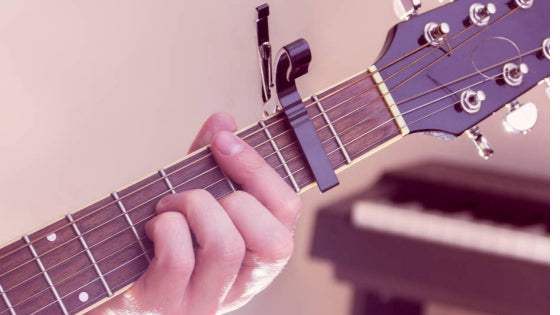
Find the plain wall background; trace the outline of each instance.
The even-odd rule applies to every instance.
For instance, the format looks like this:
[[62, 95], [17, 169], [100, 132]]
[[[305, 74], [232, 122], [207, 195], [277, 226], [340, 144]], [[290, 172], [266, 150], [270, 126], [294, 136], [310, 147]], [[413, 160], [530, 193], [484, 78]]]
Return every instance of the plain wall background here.
[[[0, 7], [0, 245], [63, 216], [181, 157], [205, 118], [215, 111], [228, 111], [237, 118], [240, 127], [253, 123], [262, 116], [256, 45], [255, 8], [261, 1], [120, 0], [79, 1], [61, 0], [28, 1], [2, 0]], [[334, 281], [328, 264], [308, 258], [315, 212], [320, 206], [368, 186], [385, 170], [427, 159], [435, 158], [488, 168], [496, 168], [548, 178], [550, 170], [549, 103], [542, 85], [520, 99], [535, 101], [541, 119], [529, 135], [510, 135], [501, 126], [502, 110], [480, 125], [497, 153], [488, 162], [479, 158], [470, 140], [463, 136], [450, 143], [417, 134], [410, 136], [340, 174], [341, 185], [323, 196], [314, 188], [303, 196], [305, 208], [296, 232], [296, 252], [286, 270], [270, 288], [237, 314], [345, 314], [349, 308], [350, 288]], [[323, 89], [371, 65], [382, 47], [387, 30], [398, 21], [393, 12], [391, 0], [375, 1], [275, 1], [271, 0], [270, 28], [273, 51], [300, 37], [307, 38], [314, 55], [309, 74], [298, 81], [301, 94], [306, 96]], [[425, 0], [423, 9], [435, 7], [437, 2]]]

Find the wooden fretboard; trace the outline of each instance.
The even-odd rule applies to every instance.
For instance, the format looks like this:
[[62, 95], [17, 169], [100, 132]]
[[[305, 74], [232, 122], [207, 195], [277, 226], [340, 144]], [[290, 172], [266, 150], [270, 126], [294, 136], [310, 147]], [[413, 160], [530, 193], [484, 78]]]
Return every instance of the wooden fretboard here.
[[[0, 249], [0, 315], [41, 313], [48, 314], [78, 313], [87, 309], [131, 285], [146, 269], [153, 254], [153, 245], [144, 232], [144, 224], [155, 215], [154, 206], [161, 197], [170, 193], [194, 189], [205, 189], [218, 199], [234, 191], [242, 188], [225, 176], [214, 160], [207, 147], [188, 156], [184, 159], [100, 200]], [[305, 104], [334, 169], [339, 170], [383, 145], [400, 138], [401, 132], [368, 71], [365, 71], [307, 100]], [[237, 133], [251, 146], [278, 172], [293, 189], [299, 192], [313, 185], [315, 181], [293, 133], [283, 114], [279, 113]]]

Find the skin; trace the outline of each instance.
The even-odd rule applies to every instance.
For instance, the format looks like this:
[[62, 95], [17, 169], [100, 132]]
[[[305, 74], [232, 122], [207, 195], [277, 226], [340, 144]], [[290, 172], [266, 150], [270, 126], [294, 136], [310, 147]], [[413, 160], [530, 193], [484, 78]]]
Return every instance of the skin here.
[[[292, 233], [301, 210], [301, 202], [298, 196], [270, 166], [249, 146], [232, 133], [237, 129], [234, 119], [228, 114], [219, 113], [211, 116], [202, 126], [189, 151], [193, 151], [209, 144], [218, 164], [229, 177], [242, 186], [243, 191], [237, 191], [219, 200], [215, 199], [205, 190], [194, 190], [167, 196], [159, 201], [156, 207], [157, 216], [146, 224], [146, 232], [155, 245], [155, 256], [148, 269], [129, 290], [92, 311], [93, 314], [221, 314], [241, 307], [272, 282], [292, 255], [293, 247]], [[194, 247], [192, 235], [197, 240]]]

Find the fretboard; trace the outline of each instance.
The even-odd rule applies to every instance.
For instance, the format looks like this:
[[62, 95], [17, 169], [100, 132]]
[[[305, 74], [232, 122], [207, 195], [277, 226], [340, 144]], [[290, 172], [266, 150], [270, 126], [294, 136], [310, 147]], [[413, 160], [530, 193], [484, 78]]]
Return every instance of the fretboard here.
[[[144, 232], [144, 224], [155, 215], [154, 206], [163, 195], [194, 189], [205, 189], [218, 199], [242, 188], [223, 173], [212, 156], [209, 148], [204, 148], [175, 163], [161, 169], [141, 180], [53, 223], [0, 249], [0, 314], [27, 314], [40, 313], [51, 314], [79, 313], [127, 288], [146, 270], [153, 255], [153, 245]], [[366, 71], [309, 98], [304, 102], [333, 168], [339, 171], [401, 136], [401, 131], [374, 82], [370, 72]], [[237, 134], [254, 148], [280, 175], [294, 190], [300, 192], [314, 185], [315, 181], [300, 147], [284, 115], [280, 112], [241, 131]]]

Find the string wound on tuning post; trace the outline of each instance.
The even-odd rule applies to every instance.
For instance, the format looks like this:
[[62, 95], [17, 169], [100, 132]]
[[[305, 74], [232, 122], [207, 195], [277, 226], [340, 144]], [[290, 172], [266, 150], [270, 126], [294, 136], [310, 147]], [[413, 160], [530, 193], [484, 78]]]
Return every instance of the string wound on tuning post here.
[[[499, 40], [504, 41], [510, 44], [514, 47], [517, 53], [518, 67], [522, 68], [522, 54], [517, 44], [511, 40], [505, 37], [498, 36], [496, 37], [490, 37], [483, 40], [474, 47], [471, 56], [471, 62], [476, 72], [486, 79], [491, 80], [495, 80], [500, 79], [503, 75], [498, 75], [490, 76], [485, 74], [477, 65], [475, 61], [475, 55], [478, 49], [483, 46], [483, 44], [491, 40]], [[503, 62], [498, 63], [502, 64]]]

